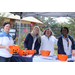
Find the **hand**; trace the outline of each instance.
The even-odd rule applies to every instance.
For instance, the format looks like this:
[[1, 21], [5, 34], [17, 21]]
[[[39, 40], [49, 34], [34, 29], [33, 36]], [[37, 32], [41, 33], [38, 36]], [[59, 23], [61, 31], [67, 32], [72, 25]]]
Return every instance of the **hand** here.
[[28, 50], [26, 47], [25, 50]]
[[56, 56], [56, 54], [53, 54], [53, 56]]
[[12, 45], [15, 46], [15, 44]]
[[36, 53], [37, 53], [36, 49], [35, 52]]
[[7, 50], [10, 52], [10, 50], [8, 46], [5, 47], [6, 49]]

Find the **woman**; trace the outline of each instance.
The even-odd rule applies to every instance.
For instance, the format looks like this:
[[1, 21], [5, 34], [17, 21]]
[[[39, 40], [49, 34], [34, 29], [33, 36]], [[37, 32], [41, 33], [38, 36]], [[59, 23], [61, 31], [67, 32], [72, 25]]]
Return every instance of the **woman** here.
[[11, 53], [10, 55], [10, 51], [9, 46], [13, 45], [13, 43], [14, 43], [12, 38], [10, 34], [9, 33], [11, 26], [10, 22], [6, 22], [2, 25], [4, 26], [4, 30], [0, 33], [0, 62], [9, 62], [12, 55]]
[[74, 50], [75, 49], [74, 45], [74, 41], [72, 37], [68, 35], [69, 31], [67, 27], [63, 27], [62, 29], [61, 27], [61, 35], [58, 39], [58, 54], [64, 54], [68, 55], [68, 57], [69, 59], [72, 55], [72, 50]]
[[36, 50], [36, 54], [39, 54], [39, 50], [41, 41], [40, 34], [40, 28], [37, 26], [35, 26], [32, 31], [32, 32], [27, 35], [25, 41], [24, 40], [24, 45], [25, 49], [30, 50]]
[[52, 31], [50, 29], [46, 29], [43, 36], [41, 38], [41, 46], [39, 50], [39, 54], [40, 54], [40, 50], [50, 50], [52, 52], [49, 54], [53, 56], [54, 54], [54, 44], [58, 45], [57, 44], [57, 39], [53, 36], [52, 35]]

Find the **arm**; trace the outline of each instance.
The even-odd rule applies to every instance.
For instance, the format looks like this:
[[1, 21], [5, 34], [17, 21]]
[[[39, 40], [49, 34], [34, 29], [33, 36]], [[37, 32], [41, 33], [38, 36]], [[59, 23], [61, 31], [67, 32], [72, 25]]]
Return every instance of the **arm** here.
[[74, 40], [70, 35], [70, 39], [72, 42], [72, 50], [75, 50], [75, 44]]
[[4, 48], [9, 51], [10, 51], [9, 47], [8, 46], [4, 46], [0, 44], [0, 48]]
[[40, 52], [42, 49], [42, 38], [41, 36], [41, 41], [39, 50], [39, 54], [41, 54], [41, 52]]
[[37, 39], [36, 43], [37, 41], [37, 45], [35, 49], [37, 50], [37, 53], [39, 53], [39, 51], [41, 43], [41, 39], [39, 37], [39, 42]]
[[75, 43], [73, 39], [72, 49], [75, 50]]
[[2, 40], [3, 42], [2, 37], [0, 37], [0, 48], [4, 48], [9, 51], [10, 51], [9, 47], [7, 46], [2, 45]]
[[59, 38], [57, 43], [58, 47], [58, 54], [66, 54], [64, 51], [62, 38]]
[[24, 42], [24, 46], [27, 50], [28, 48], [28, 42], [30, 34], [27, 34], [27, 35]]

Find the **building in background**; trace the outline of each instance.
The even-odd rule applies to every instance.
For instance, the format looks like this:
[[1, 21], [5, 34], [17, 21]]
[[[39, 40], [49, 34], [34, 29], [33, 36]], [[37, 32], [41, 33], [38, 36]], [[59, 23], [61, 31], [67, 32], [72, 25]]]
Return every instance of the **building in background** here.
[[[33, 28], [33, 27], [37, 25], [38, 26], [45, 26], [42, 22], [37, 19], [33, 17], [24, 17], [23, 19], [22, 17], [21, 24], [21, 35], [23, 35], [25, 33], [22, 31], [27, 30], [29, 32], [31, 32]], [[19, 33], [19, 28], [20, 20], [20, 16], [12, 14], [8, 12], [0, 12], [1, 14], [0, 15], [1, 17], [3, 13], [5, 15], [3, 16], [4, 18], [3, 22], [7, 21], [11, 21], [9, 22], [13, 25], [11, 26], [16, 29], [16, 33], [17, 37]]]

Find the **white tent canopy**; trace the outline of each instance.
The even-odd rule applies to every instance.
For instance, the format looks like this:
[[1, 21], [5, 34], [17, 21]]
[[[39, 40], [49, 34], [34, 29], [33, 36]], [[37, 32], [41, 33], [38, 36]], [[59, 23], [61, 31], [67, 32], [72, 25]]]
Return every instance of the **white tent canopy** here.
[[18, 15], [22, 17], [23, 19], [23, 17], [34, 16], [39, 16], [52, 17], [75, 17], [75, 12], [10, 12], [16, 15]]
[[[9, 12], [15, 15], [19, 15], [20, 16], [20, 20], [19, 31], [19, 36], [20, 38], [20, 33], [21, 21], [22, 18], [30, 16], [35, 16], [33, 17], [38, 16], [51, 17], [75, 17], [75, 12]], [[18, 45], [19, 43], [19, 37], [18, 39]]]
[[[0, 17], [1, 16], [4, 14], [3, 18], [4, 17], [6, 17], [11, 19], [15, 19], [20, 20], [20, 16], [19, 15], [15, 15], [8, 12], [0, 12], [1, 13]], [[21, 19], [21, 20], [33, 22], [39, 23], [43, 24], [43, 23], [34, 17], [25, 17]], [[8, 16], [9, 17], [7, 17], [7, 16]]]

